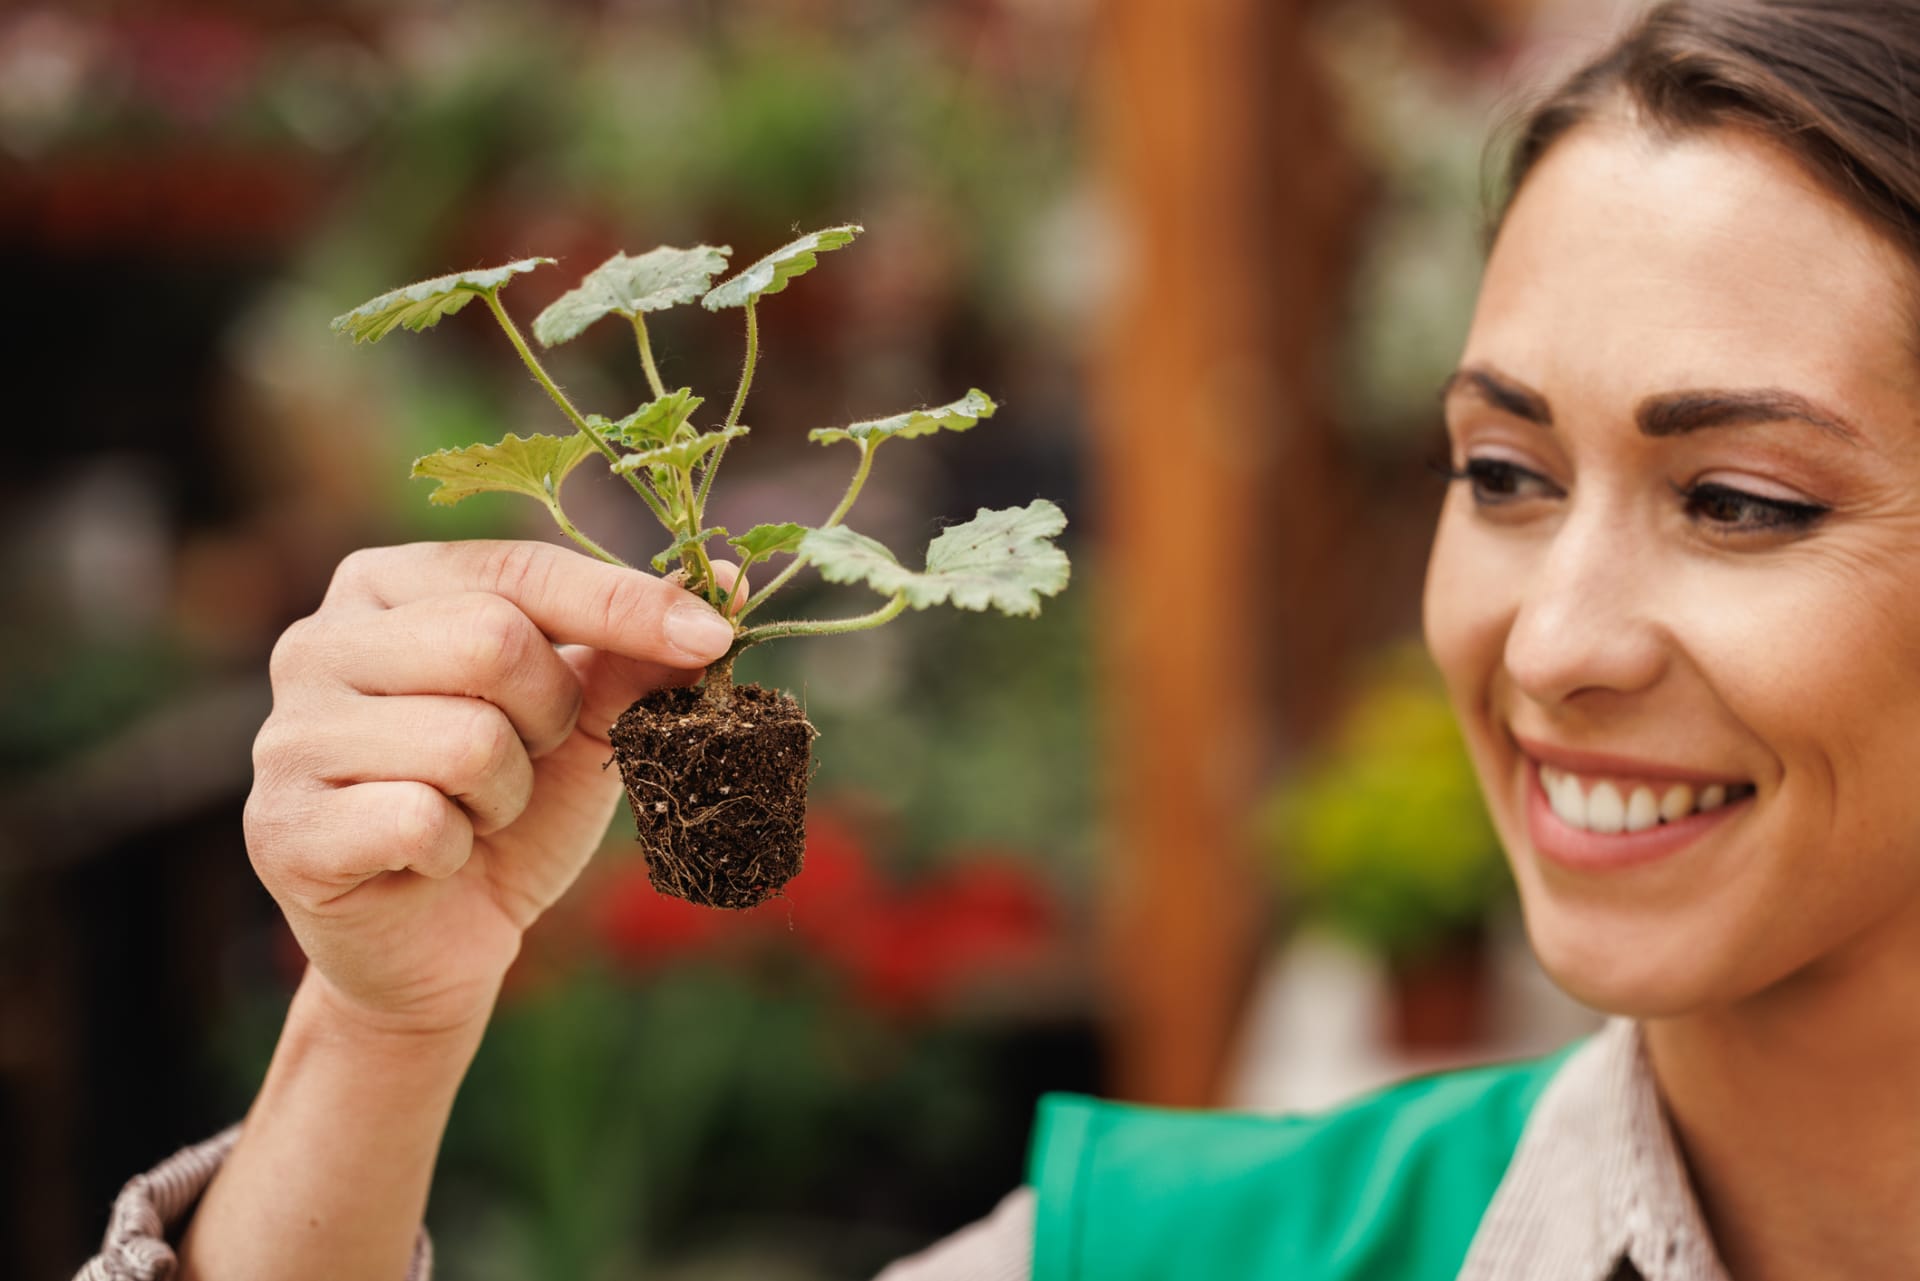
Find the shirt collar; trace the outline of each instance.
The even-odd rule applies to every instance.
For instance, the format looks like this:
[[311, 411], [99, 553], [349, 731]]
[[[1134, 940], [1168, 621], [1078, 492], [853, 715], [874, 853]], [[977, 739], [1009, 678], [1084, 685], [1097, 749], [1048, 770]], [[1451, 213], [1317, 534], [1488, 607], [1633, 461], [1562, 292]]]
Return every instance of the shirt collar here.
[[1627, 1260], [1645, 1281], [1726, 1281], [1663, 1110], [1638, 1023], [1616, 1018], [1565, 1062], [1536, 1103], [1506, 1174], [1476, 1233], [1459, 1281], [1521, 1281], [1548, 1276], [1575, 1281], [1613, 1281]]

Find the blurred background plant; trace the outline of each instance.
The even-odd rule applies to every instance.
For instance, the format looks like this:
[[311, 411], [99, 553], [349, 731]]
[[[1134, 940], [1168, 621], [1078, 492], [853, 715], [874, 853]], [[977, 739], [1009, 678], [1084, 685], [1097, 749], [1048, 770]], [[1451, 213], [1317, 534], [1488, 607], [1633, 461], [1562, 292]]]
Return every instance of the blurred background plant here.
[[1265, 822], [1276, 858], [1272, 869], [1299, 918], [1329, 925], [1383, 956], [1405, 963], [1479, 932], [1490, 912], [1509, 899], [1510, 881], [1458, 727], [1430, 659], [1417, 646], [1403, 645], [1378, 658], [1314, 763], [1290, 777], [1274, 796]]
[[[1438, 490], [1420, 468], [1438, 440], [1430, 391], [1458, 353], [1477, 271], [1478, 154], [1498, 90], [1552, 29], [1549, 0], [1223, 0], [1207, 12], [1132, 0], [577, 0], [542, 6], [502, 0], [145, 0], [112, 6], [15, 5], [0, 13], [0, 275], [10, 286], [6, 411], [15, 461], [0, 478], [0, 1276], [64, 1277], [94, 1244], [121, 1181], [242, 1114], [299, 964], [248, 866], [239, 826], [273, 638], [316, 604], [339, 557], [361, 545], [424, 538], [553, 536], [509, 500], [431, 509], [406, 464], [431, 449], [556, 427], [552, 411], [478, 312], [366, 353], [332, 336], [328, 318], [393, 283], [532, 253], [561, 258], [505, 296], [523, 322], [614, 249], [730, 242], [745, 262], [803, 228], [858, 220], [869, 234], [765, 307], [751, 437], [711, 515], [724, 526], [826, 513], [845, 466], [805, 431], [988, 389], [1003, 406], [991, 424], [884, 459], [862, 500], [861, 528], [903, 550], [974, 509], [1054, 496], [1068, 513], [1076, 584], [1032, 622], [933, 612], [860, 636], [766, 647], [740, 675], [793, 689], [821, 730], [808, 867], [784, 899], [736, 922], [653, 897], [618, 826], [591, 875], [537, 931], [456, 1111], [431, 1220], [450, 1276], [855, 1277], [984, 1211], [1017, 1180], [1033, 1101], [1045, 1089], [1100, 1089], [1163, 1102], [1219, 1102], [1222, 1060], [1296, 892], [1403, 956], [1497, 900], [1435, 702], [1393, 663], [1367, 678], [1347, 736], [1326, 741], [1361, 655], [1410, 633]], [[665, 378], [724, 401], [739, 359], [738, 318], [682, 309], [655, 327]], [[609, 328], [553, 355], [555, 371], [584, 408], [622, 414], [643, 397], [629, 350]], [[567, 496], [579, 524], [632, 560], [660, 549], [619, 484], [581, 472]], [[1176, 597], [1196, 555], [1239, 568], [1239, 609], [1186, 611]], [[1256, 843], [1246, 807], [1274, 780], [1291, 796]], [[1269, 913], [1262, 858], [1294, 889]], [[1190, 469], [1165, 467], [1167, 440], [1194, 444]]]
[[1377, 656], [1313, 762], [1288, 777], [1271, 798], [1263, 820], [1274, 881], [1294, 920], [1331, 930], [1384, 961], [1393, 981], [1390, 1015], [1397, 1042], [1410, 1051], [1467, 1045], [1487, 1033], [1486, 931], [1490, 919], [1514, 906], [1511, 879], [1444, 689], [1423, 647], [1406, 642]]

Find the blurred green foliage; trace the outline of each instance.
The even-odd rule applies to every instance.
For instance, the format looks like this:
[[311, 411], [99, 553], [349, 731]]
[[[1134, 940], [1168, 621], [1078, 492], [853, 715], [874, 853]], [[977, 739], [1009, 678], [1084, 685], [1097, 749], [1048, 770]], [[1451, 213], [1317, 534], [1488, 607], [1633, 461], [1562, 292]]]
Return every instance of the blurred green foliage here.
[[863, 1221], [858, 1209], [889, 1182], [924, 1188], [980, 1170], [982, 1135], [1018, 1126], [1018, 1118], [992, 1116], [981, 1026], [958, 1022], [913, 1028], [876, 1017], [805, 965], [777, 974], [695, 963], [662, 970], [638, 985], [592, 969], [504, 1004], [464, 1086], [448, 1135], [437, 1199], [464, 1227], [439, 1243], [447, 1267], [473, 1281], [520, 1281], [531, 1276], [623, 1281], [671, 1268], [706, 1277], [717, 1272], [716, 1256], [756, 1254], [799, 1278], [866, 1274], [922, 1243], [908, 1230]]
[[1510, 891], [1505, 864], [1451, 708], [1423, 649], [1410, 645], [1391, 651], [1379, 660], [1322, 754], [1275, 794], [1262, 820], [1274, 871], [1304, 917], [1324, 922], [1385, 957], [1406, 960], [1476, 928]]

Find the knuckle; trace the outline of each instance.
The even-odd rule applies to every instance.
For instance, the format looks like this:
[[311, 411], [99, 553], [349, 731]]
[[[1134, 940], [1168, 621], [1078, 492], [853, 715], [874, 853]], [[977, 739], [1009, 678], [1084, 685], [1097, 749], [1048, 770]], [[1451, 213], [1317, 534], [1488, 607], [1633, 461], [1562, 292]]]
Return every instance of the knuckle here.
[[271, 843], [271, 839], [283, 825], [276, 804], [269, 798], [268, 789], [256, 784], [247, 797], [242, 813], [242, 827], [245, 844], [257, 867], [263, 850]]
[[354, 591], [374, 578], [376, 569], [384, 560], [391, 549], [377, 547], [356, 549], [344, 557], [336, 567], [327, 592], [328, 598]]
[[270, 714], [254, 738], [252, 749], [252, 762], [257, 780], [274, 778], [284, 770], [285, 764], [292, 751], [294, 737], [287, 727], [283, 716]]
[[536, 629], [528, 618], [509, 601], [499, 596], [481, 595], [465, 610], [455, 650], [462, 672], [482, 684], [491, 684], [513, 671], [530, 657]]
[[277, 691], [300, 681], [309, 666], [314, 631], [318, 625], [313, 616], [307, 616], [289, 625], [277, 639], [269, 655], [268, 670], [270, 683]]
[[603, 635], [622, 636], [652, 635], [658, 631], [662, 608], [661, 596], [668, 586], [662, 581], [636, 575], [619, 577], [595, 588], [596, 598], [590, 605], [599, 619]]
[[491, 583], [500, 594], [517, 599], [540, 593], [553, 569], [550, 551], [544, 544], [522, 541], [507, 541], [491, 545], [487, 553], [488, 562], [483, 581]]
[[464, 722], [456, 727], [457, 736], [453, 744], [454, 762], [451, 781], [462, 788], [494, 778], [509, 768], [522, 747], [512, 725], [498, 709], [486, 704], [477, 704], [466, 713]]
[[462, 812], [443, 794], [423, 783], [400, 790], [393, 803], [391, 866], [395, 869], [413, 867], [428, 874], [461, 863], [471, 839], [471, 828]]
[[256, 785], [249, 795], [242, 811], [243, 842], [255, 875], [265, 887], [277, 894], [291, 869], [297, 867], [302, 857], [297, 844], [306, 827], [291, 810], [286, 798], [276, 789]]
[[319, 775], [322, 756], [314, 735], [284, 713], [276, 712], [269, 715], [254, 740], [252, 753], [256, 789], [275, 790]]

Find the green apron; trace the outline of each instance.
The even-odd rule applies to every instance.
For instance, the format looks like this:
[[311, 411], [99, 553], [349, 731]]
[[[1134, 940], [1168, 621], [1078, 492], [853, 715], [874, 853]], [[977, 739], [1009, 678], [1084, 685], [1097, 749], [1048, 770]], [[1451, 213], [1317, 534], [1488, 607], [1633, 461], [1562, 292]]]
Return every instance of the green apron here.
[[1572, 1046], [1544, 1059], [1415, 1079], [1320, 1116], [1278, 1117], [1147, 1108], [1066, 1095], [1049, 1095], [1041, 1102], [1027, 1179], [1039, 1194], [1032, 1281], [1454, 1281], [1534, 1105]]

